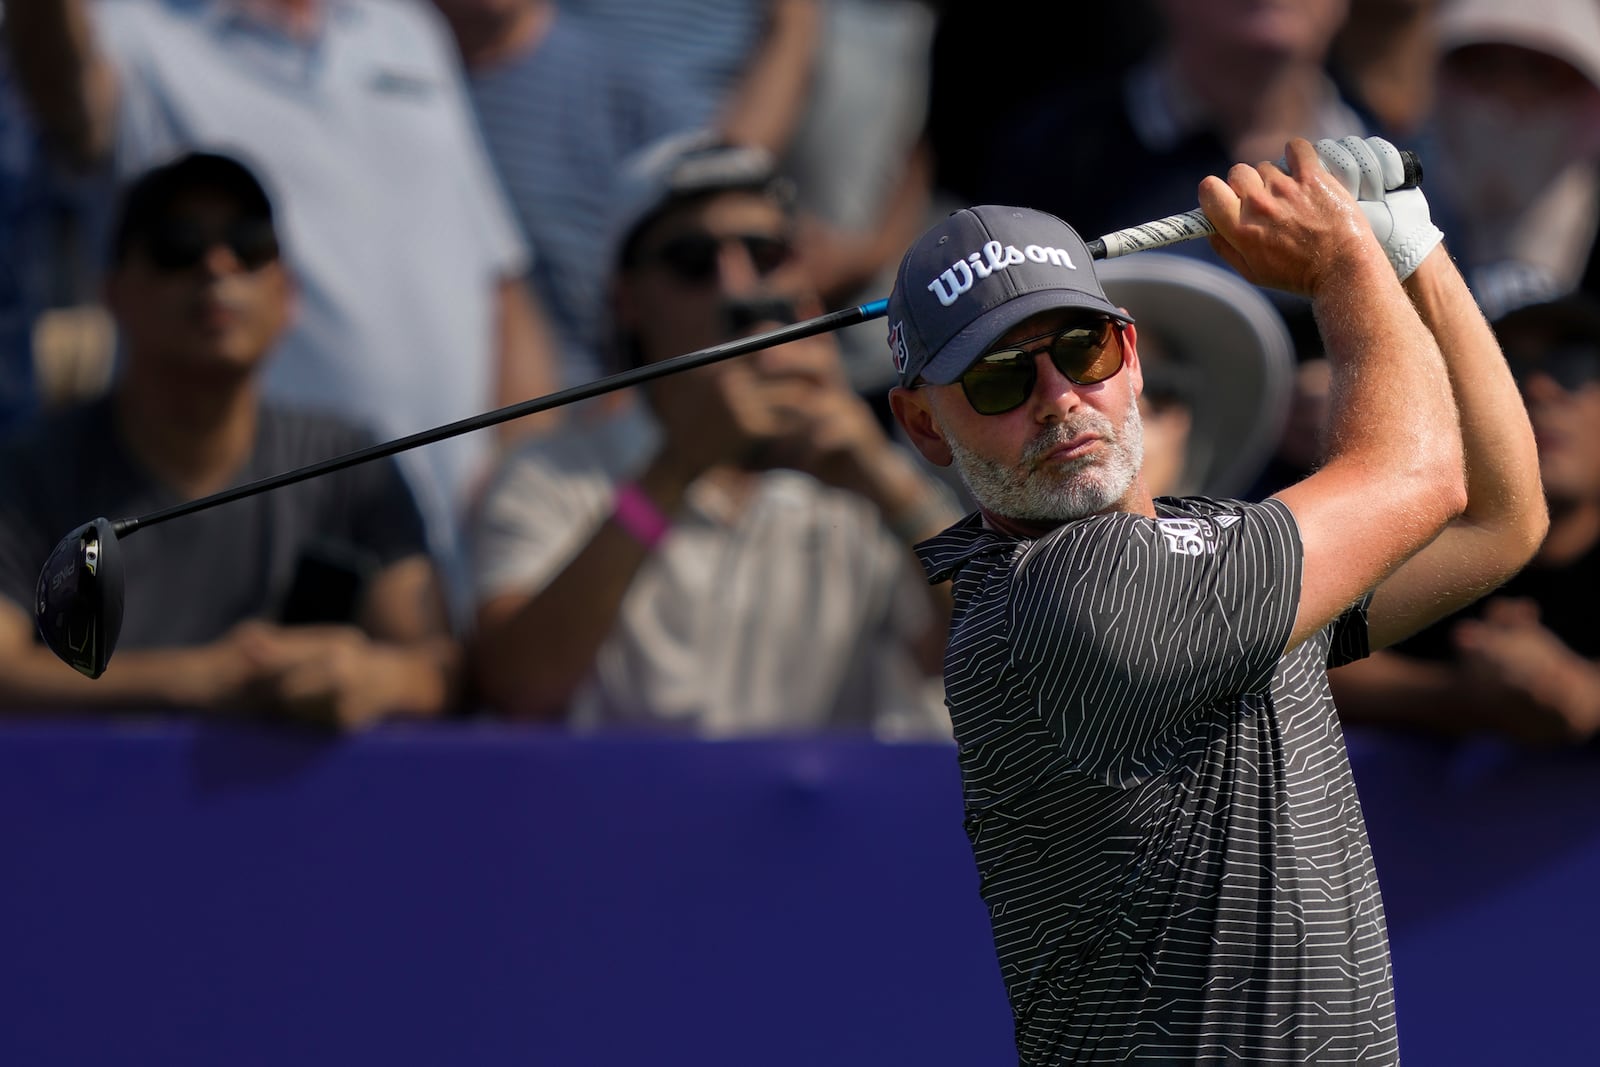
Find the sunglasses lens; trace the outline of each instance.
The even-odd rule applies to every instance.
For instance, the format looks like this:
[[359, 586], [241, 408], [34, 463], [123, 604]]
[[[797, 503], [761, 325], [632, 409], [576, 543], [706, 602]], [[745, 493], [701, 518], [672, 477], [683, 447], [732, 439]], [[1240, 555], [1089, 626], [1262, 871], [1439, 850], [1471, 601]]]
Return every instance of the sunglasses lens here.
[[1099, 319], [1091, 322], [1069, 325], [1056, 335], [1051, 344], [1052, 361], [1061, 373], [1076, 384], [1089, 385], [1101, 382], [1115, 375], [1122, 368], [1122, 348], [1111, 338], [1112, 328], [1111, 320]]
[[240, 264], [247, 270], [255, 271], [276, 260], [280, 253], [275, 231], [271, 225], [261, 220], [245, 220], [229, 228], [227, 244]]
[[762, 276], [766, 276], [785, 264], [791, 258], [792, 250], [788, 242], [780, 238], [764, 235], [746, 235], [743, 239], [744, 245], [757, 272]]
[[279, 246], [271, 224], [263, 220], [243, 220], [230, 225], [223, 234], [216, 234], [185, 221], [175, 220], [154, 230], [145, 241], [145, 252], [152, 265], [161, 271], [172, 272], [187, 270], [199, 263], [215, 245], [225, 245], [245, 270], [256, 271], [279, 257]]
[[[1023, 405], [1031, 394], [1036, 380], [1035, 357], [1038, 351], [1015, 348], [988, 352], [970, 366], [960, 379], [966, 397], [976, 413], [986, 415], [1002, 414]], [[1052, 361], [1060, 373], [1078, 385], [1093, 385], [1114, 376], [1122, 367], [1122, 348], [1112, 336], [1112, 320], [1096, 317], [1070, 323], [1049, 338]]]
[[996, 415], [1010, 411], [1024, 403], [1032, 391], [1036, 376], [1033, 356], [1013, 350], [989, 353], [970, 366], [960, 379], [967, 401], [979, 415]]
[[200, 261], [206, 252], [206, 238], [196, 227], [174, 223], [156, 229], [148, 235], [144, 243], [144, 249], [147, 257], [153, 266], [162, 271], [175, 271], [187, 269]]
[[1514, 378], [1524, 388], [1535, 374], [1543, 374], [1566, 392], [1577, 392], [1591, 382], [1600, 381], [1600, 350], [1587, 346], [1563, 346], [1545, 350], [1535, 358], [1514, 358], [1510, 364]]
[[675, 276], [688, 281], [705, 281], [716, 273], [718, 245], [716, 241], [706, 236], [686, 235], [667, 242], [659, 250], [657, 258]]

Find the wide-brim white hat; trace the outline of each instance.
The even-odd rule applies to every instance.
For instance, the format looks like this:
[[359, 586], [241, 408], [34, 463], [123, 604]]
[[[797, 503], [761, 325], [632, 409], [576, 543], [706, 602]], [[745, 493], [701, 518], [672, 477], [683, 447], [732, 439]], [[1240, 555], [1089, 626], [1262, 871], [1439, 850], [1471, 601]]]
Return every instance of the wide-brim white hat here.
[[1187, 368], [1192, 420], [1187, 459], [1177, 493], [1232, 497], [1246, 492], [1265, 468], [1280, 439], [1291, 405], [1295, 360], [1292, 338], [1281, 314], [1259, 290], [1224, 268], [1184, 256], [1147, 252], [1096, 263], [1096, 273], [1108, 298], [1129, 310], [1140, 330], [1154, 330]]

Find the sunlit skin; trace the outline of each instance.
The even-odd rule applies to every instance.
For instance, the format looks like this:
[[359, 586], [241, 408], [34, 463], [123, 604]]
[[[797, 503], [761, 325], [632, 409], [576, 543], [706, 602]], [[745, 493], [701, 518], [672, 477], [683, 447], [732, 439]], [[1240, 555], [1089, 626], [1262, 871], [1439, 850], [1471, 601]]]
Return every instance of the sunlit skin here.
[[[1052, 478], [1063, 484], [1080, 477], [1084, 467], [1097, 472], [1109, 464], [1111, 451], [1103, 437], [1092, 431], [1075, 432], [1041, 457], [1029, 459], [1030, 448], [1090, 419], [1119, 428], [1137, 417], [1137, 400], [1144, 387], [1135, 326], [1128, 325], [1118, 332], [1124, 352], [1123, 370], [1102, 382], [1087, 386], [1074, 384], [1060, 373], [1042, 349], [1035, 355], [1037, 378], [1032, 394], [1022, 406], [1000, 415], [982, 416], [972, 409], [959, 384], [893, 388], [889, 400], [898, 421], [922, 456], [938, 466], [950, 466], [956, 459], [952, 441], [971, 456], [994, 465], [1017, 479]], [[995, 340], [990, 349], [1010, 345], [1051, 332], [1076, 313], [1066, 309], [1053, 309], [1030, 317]], [[1154, 505], [1142, 475], [1135, 473], [1126, 490], [1099, 510], [1155, 516]], [[991, 515], [991, 519], [1008, 520], [1012, 526], [1037, 526], [1042, 524], [1016, 521], [1015, 516]]]

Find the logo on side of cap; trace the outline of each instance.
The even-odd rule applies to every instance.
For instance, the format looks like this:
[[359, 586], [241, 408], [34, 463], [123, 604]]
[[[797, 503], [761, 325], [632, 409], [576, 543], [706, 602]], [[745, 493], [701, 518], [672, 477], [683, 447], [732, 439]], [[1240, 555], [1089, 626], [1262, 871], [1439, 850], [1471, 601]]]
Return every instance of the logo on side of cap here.
[[904, 375], [910, 359], [908, 350], [905, 341], [903, 321], [896, 321], [891, 328], [888, 339], [889, 345], [897, 373]]
[[1003, 245], [998, 241], [991, 240], [985, 243], [980, 250], [958, 259], [927, 285], [927, 289], [935, 295], [942, 306], [949, 307], [963, 294], [972, 288], [976, 280], [985, 279], [998, 272], [1028, 261], [1041, 264], [1047, 263], [1075, 270], [1077, 267], [1068, 251], [1058, 247], [1048, 247], [1031, 244], [1020, 250], [1015, 245]]

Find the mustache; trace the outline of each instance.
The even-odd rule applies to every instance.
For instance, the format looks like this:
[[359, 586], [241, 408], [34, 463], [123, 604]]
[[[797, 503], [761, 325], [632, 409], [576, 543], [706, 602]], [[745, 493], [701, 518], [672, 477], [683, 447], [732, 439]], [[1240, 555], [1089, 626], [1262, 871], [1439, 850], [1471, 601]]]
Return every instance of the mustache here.
[[1029, 468], [1034, 467], [1055, 449], [1084, 433], [1092, 433], [1113, 445], [1118, 437], [1115, 427], [1108, 418], [1098, 412], [1086, 411], [1076, 416], [1048, 427], [1026, 445], [1021, 456], [1022, 465]]

